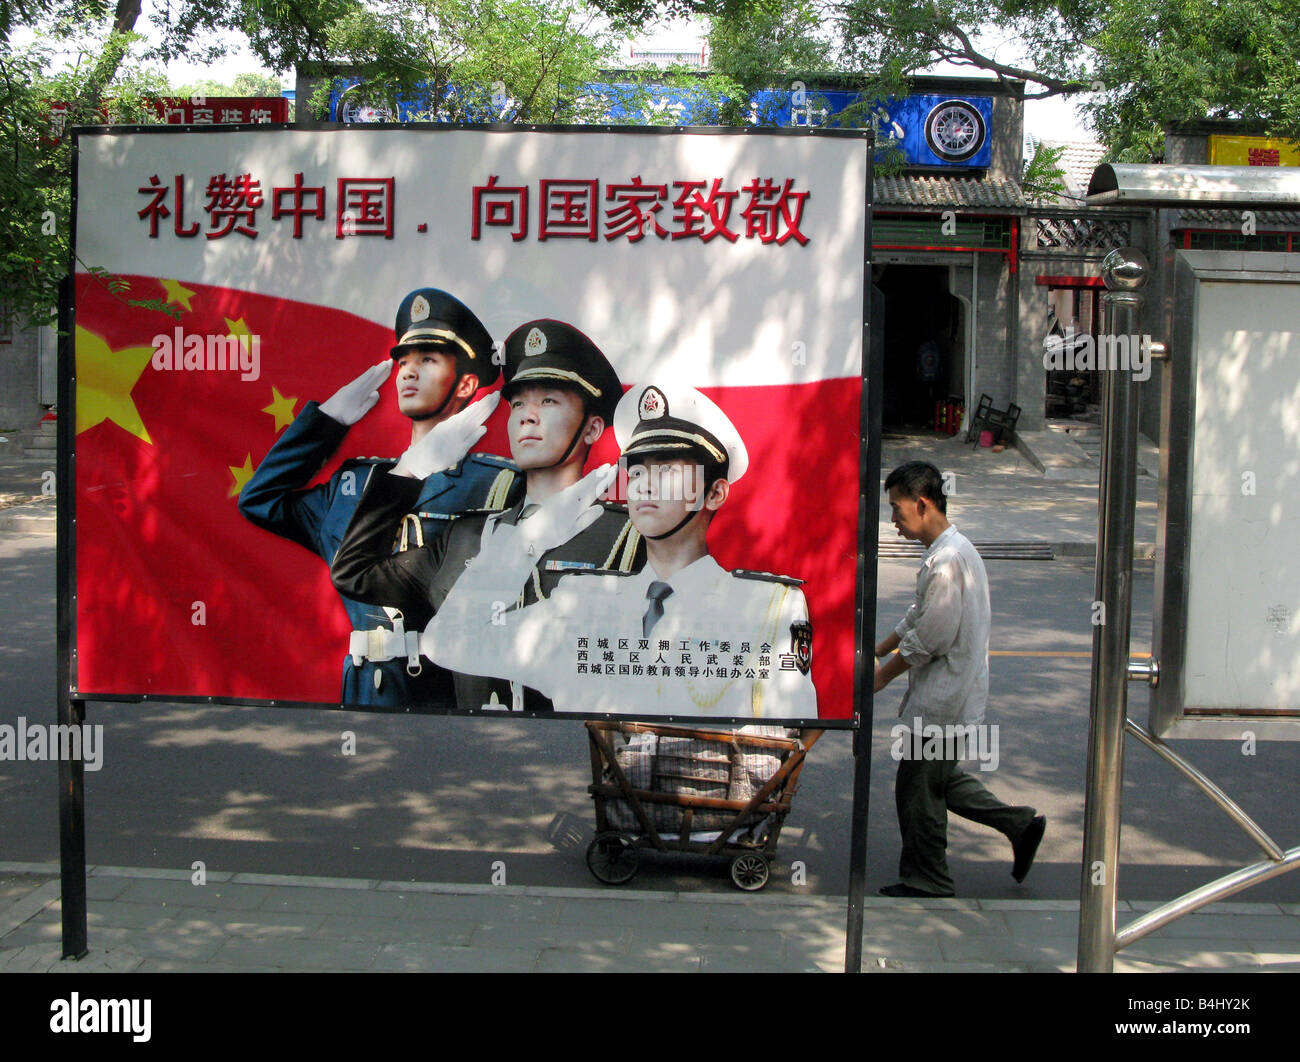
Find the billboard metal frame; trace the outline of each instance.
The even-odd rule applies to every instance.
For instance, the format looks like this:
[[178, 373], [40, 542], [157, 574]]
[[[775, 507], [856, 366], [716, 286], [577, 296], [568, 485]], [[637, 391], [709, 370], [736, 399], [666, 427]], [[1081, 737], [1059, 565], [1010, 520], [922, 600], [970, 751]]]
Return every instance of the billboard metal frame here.
[[[870, 130], [739, 127], [558, 126], [525, 124], [387, 123], [361, 127], [433, 133], [455, 131], [510, 133], [541, 132], [591, 134], [826, 137], [862, 141], [866, 152], [862, 310], [862, 389], [860, 406], [858, 526], [852, 712], [848, 718], [793, 721], [808, 729], [839, 729], [853, 732], [854, 774], [845, 972], [859, 972], [861, 962], [866, 860], [866, 830], [870, 776], [870, 739], [874, 702], [871, 659], [864, 656], [863, 645], [874, 644], [877, 577], [876, 494], [880, 481], [883, 349], [872, 341], [871, 235], [874, 135]], [[335, 123], [310, 122], [297, 124], [217, 125], [134, 125], [74, 127], [71, 172], [71, 252], [60, 305], [57, 531], [57, 716], [60, 724], [79, 725], [85, 722], [87, 701], [184, 704], [336, 710], [357, 710], [345, 703], [212, 697], [105, 694], [78, 688], [76, 649], [76, 435], [75, 278], [77, 267], [78, 160], [80, 137], [248, 132], [269, 135], [286, 130], [346, 135], [357, 127]], [[59, 761], [60, 848], [63, 904], [62, 957], [78, 959], [87, 954], [84, 768], [80, 760]], [[511, 712], [512, 717], [568, 719], [620, 719], [607, 713]], [[491, 714], [474, 710], [438, 710], [419, 714], [469, 716]], [[412, 709], [400, 706], [368, 710], [406, 715]], [[720, 718], [711, 722], [747, 723], [753, 720]], [[655, 722], [671, 723], [683, 717], [661, 716]]]

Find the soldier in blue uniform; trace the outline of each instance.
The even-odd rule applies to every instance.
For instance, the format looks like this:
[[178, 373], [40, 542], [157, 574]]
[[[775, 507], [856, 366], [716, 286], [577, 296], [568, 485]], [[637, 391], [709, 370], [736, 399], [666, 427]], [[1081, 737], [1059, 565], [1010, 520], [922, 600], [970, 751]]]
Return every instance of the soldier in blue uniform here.
[[[309, 402], [268, 453], [240, 494], [239, 509], [255, 525], [304, 546], [331, 564], [371, 476], [385, 474], [392, 462], [376, 458], [347, 460], [324, 484], [304, 487], [335, 452], [350, 429], [379, 401], [379, 389], [393, 373], [398, 409], [412, 421], [412, 447], [463, 409], [480, 386], [490, 386], [499, 375], [490, 334], [469, 308], [444, 290], [424, 288], [409, 293], [399, 306], [390, 358], [366, 371], [323, 403]], [[376, 707], [449, 707], [453, 696], [450, 674], [419, 659], [417, 636], [432, 612], [381, 600], [369, 603], [341, 595], [353, 628], [343, 666], [342, 703]], [[437, 538], [457, 514], [472, 509], [499, 508], [513, 501], [521, 485], [511, 463], [488, 454], [462, 454], [448, 466], [427, 476], [410, 495], [384, 548], [417, 548]]]
[[[400, 471], [373, 477], [332, 566], [332, 578], [340, 593], [364, 600], [392, 602], [409, 611], [438, 609], [463, 570], [498, 529], [530, 525], [543, 501], [579, 481], [591, 447], [610, 423], [623, 392], [616, 372], [596, 345], [579, 330], [563, 322], [545, 319], [525, 323], [510, 334], [504, 346], [502, 402], [509, 410], [508, 430], [512, 457], [525, 478], [525, 495], [504, 511], [464, 513], [439, 540], [394, 556], [388, 549], [397, 522], [409, 506], [417, 484]], [[645, 545], [629, 521], [625, 507], [609, 504], [592, 508], [593, 495], [584, 508], [592, 509], [585, 524], [571, 526], [527, 563], [527, 573], [501, 608], [524, 608], [548, 596], [566, 573], [583, 570], [639, 571], [645, 560]], [[550, 700], [521, 684], [458, 672], [455, 676], [456, 704], [461, 711], [489, 708], [552, 711]]]

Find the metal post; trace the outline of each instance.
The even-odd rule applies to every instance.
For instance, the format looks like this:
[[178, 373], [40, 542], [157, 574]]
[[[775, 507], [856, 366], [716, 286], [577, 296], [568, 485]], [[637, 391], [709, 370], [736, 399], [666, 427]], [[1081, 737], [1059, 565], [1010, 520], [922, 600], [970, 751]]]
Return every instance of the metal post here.
[[[1094, 629], [1077, 971], [1082, 972], [1112, 972], [1115, 953], [1117, 882], [1119, 860], [1124, 728], [1127, 712], [1127, 699], [1136, 483], [1136, 392], [1131, 371], [1108, 363], [1104, 393], [1099, 517], [1094, 608], [1102, 606]], [[1105, 333], [1131, 345], [1136, 342], [1136, 325], [1151, 267], [1142, 251], [1129, 247], [1112, 251], [1102, 262], [1102, 276], [1108, 290], [1103, 299]], [[1121, 345], [1113, 343], [1109, 352], [1098, 351], [1114, 358]]]
[[[63, 727], [81, 727], [85, 718], [85, 701], [72, 696], [71, 674], [74, 578], [73, 571], [74, 471], [72, 453], [75, 430], [74, 361], [72, 347], [72, 275], [61, 282], [59, 322], [58, 446], [56, 480], [56, 557], [57, 581], [56, 630], [56, 673], [57, 721]], [[59, 821], [63, 958], [82, 958], [87, 952], [87, 906], [85, 842], [84, 769], [81, 759], [59, 759]]]

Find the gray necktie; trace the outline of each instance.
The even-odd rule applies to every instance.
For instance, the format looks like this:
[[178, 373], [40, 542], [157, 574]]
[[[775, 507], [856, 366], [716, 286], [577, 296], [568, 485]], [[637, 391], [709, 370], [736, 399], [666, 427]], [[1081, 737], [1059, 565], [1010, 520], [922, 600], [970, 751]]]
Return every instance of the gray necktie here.
[[655, 625], [664, 613], [663, 601], [673, 593], [673, 589], [669, 584], [659, 581], [652, 581], [647, 590], [647, 597], [649, 604], [643, 616], [643, 636], [648, 638]]

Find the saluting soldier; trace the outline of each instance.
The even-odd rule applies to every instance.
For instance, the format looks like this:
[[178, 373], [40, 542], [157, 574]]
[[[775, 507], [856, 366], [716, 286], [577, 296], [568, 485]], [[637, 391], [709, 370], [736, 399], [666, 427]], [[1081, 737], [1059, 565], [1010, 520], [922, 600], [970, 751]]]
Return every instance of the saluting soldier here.
[[816, 694], [811, 678], [812, 628], [799, 580], [764, 573], [724, 570], [709, 553], [706, 537], [710, 526], [748, 466], [748, 455], [738, 431], [719, 407], [694, 388], [648, 385], [629, 390], [618, 408], [614, 425], [628, 472], [628, 507], [632, 523], [647, 541], [647, 564], [638, 574], [578, 573], [564, 579], [548, 599], [513, 612], [500, 613], [494, 604], [518, 585], [529, 555], [548, 546], [547, 535], [593, 518], [589, 505], [611, 483], [615, 471], [608, 465], [545, 502], [535, 524], [496, 533], [460, 579], [421, 638], [421, 649], [439, 664], [459, 670], [508, 677], [535, 687], [554, 699], [556, 711], [728, 718], [816, 719]]
[[[240, 512], [257, 526], [298, 543], [331, 563], [370, 477], [392, 464], [379, 458], [347, 460], [325, 483], [304, 488], [340, 446], [349, 429], [378, 404], [380, 387], [394, 374], [397, 409], [411, 421], [411, 443], [417, 443], [464, 408], [479, 387], [494, 384], [499, 372], [488, 330], [465, 304], [441, 289], [423, 288], [408, 293], [398, 308], [391, 356], [342, 387], [324, 403], [309, 402], [277, 441], [239, 495]], [[431, 614], [425, 609], [397, 606], [386, 600], [363, 602], [346, 594], [341, 597], [354, 630], [343, 663], [342, 702], [367, 706], [450, 705], [453, 689], [447, 672], [419, 660], [417, 636]], [[508, 460], [488, 454], [462, 454], [454, 462], [415, 485], [384, 548], [418, 546], [439, 536], [455, 515], [469, 509], [503, 506], [513, 500], [518, 478]]]
[[[610, 423], [623, 392], [617, 373], [594, 342], [571, 324], [542, 318], [517, 327], [505, 341], [501, 400], [508, 410], [508, 434], [512, 458], [524, 477], [524, 494], [505, 511], [463, 513], [440, 539], [426, 542], [423, 548], [392, 555], [387, 546], [418, 485], [411, 477], [422, 470], [414, 453], [415, 466], [372, 478], [332, 566], [333, 581], [341, 593], [363, 600], [398, 602], [406, 608], [437, 610], [482, 546], [500, 531], [533, 525], [544, 502], [580, 481], [591, 447]], [[565, 574], [585, 570], [639, 571], [645, 561], [645, 546], [621, 505], [592, 506], [594, 495], [583, 509], [590, 509], [583, 524], [570, 523], [561, 534], [549, 534], [547, 547], [527, 557], [517, 585], [494, 605], [496, 613], [528, 607], [550, 595]], [[506, 671], [468, 674], [446, 664], [455, 674], [456, 706], [461, 709], [553, 710], [549, 699], [521, 684], [489, 680], [488, 675], [506, 676]], [[425, 441], [430, 444], [456, 425], [447, 425]]]

